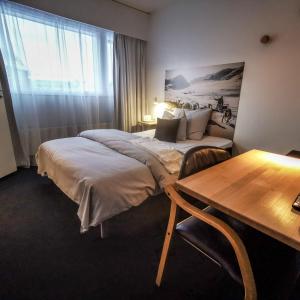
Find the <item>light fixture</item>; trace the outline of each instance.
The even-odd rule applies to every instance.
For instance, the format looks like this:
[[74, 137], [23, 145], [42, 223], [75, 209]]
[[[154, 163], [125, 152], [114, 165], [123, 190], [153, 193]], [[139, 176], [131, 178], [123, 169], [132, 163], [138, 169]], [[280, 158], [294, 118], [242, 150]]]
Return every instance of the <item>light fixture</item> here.
[[260, 40], [261, 43], [264, 44], [268, 44], [272, 42], [272, 37], [269, 35], [263, 35]]
[[167, 104], [164, 102], [159, 102], [155, 101], [154, 104], [154, 117], [155, 119], [160, 118], [164, 115], [163, 114], [167, 107]]

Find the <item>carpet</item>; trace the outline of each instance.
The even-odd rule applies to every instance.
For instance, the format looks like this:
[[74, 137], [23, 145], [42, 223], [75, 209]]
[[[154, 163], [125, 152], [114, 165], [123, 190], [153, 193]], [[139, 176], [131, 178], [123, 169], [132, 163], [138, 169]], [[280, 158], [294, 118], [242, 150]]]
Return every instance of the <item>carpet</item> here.
[[163, 195], [150, 198], [140, 205], [111, 219], [104, 227], [109, 237], [100, 240], [99, 228], [93, 228], [85, 234], [79, 233], [80, 224], [77, 215], [77, 205], [61, 192], [49, 179], [37, 175], [35, 167], [28, 169], [20, 169], [15, 173], [0, 180], [0, 299], [73, 299], [222, 299], [243, 299], [243, 290], [218, 267], [179, 238], [175, 238], [170, 254], [162, 286], [158, 289], [154, 284], [169, 213], [169, 200]]

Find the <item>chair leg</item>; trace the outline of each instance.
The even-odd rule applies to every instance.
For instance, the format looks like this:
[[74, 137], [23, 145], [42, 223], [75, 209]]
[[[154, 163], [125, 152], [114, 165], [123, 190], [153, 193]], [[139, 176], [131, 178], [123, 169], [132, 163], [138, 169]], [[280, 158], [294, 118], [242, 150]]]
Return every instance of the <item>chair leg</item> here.
[[99, 224], [100, 235], [101, 239], [104, 239], [105, 238], [104, 227], [103, 222]]
[[175, 220], [176, 222], [176, 216], [177, 206], [175, 202], [171, 200], [171, 208], [170, 213], [167, 230], [166, 233], [162, 252], [161, 256], [158, 270], [156, 278], [156, 285], [159, 287], [161, 284], [162, 279], [166, 262], [168, 254], [170, 244], [174, 230]]

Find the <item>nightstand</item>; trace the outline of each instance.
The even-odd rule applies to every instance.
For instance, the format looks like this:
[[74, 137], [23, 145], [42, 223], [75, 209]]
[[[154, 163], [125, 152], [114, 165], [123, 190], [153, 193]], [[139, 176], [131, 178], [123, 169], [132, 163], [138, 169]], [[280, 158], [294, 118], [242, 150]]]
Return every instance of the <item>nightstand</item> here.
[[137, 131], [143, 131], [147, 130], [154, 129], [156, 128], [157, 122], [158, 121], [155, 120], [151, 121], [141, 121], [137, 123]]

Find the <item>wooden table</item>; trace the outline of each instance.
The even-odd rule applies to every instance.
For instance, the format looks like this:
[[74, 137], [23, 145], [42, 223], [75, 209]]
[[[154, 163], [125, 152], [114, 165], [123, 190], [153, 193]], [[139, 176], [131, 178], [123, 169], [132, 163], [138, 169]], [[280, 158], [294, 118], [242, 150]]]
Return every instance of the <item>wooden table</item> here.
[[300, 213], [291, 208], [296, 197], [300, 191], [300, 160], [296, 158], [290, 157], [257, 150], [250, 151], [186, 178], [176, 182], [177, 188], [209, 205], [218, 209], [231, 216], [284, 243], [300, 251]]

